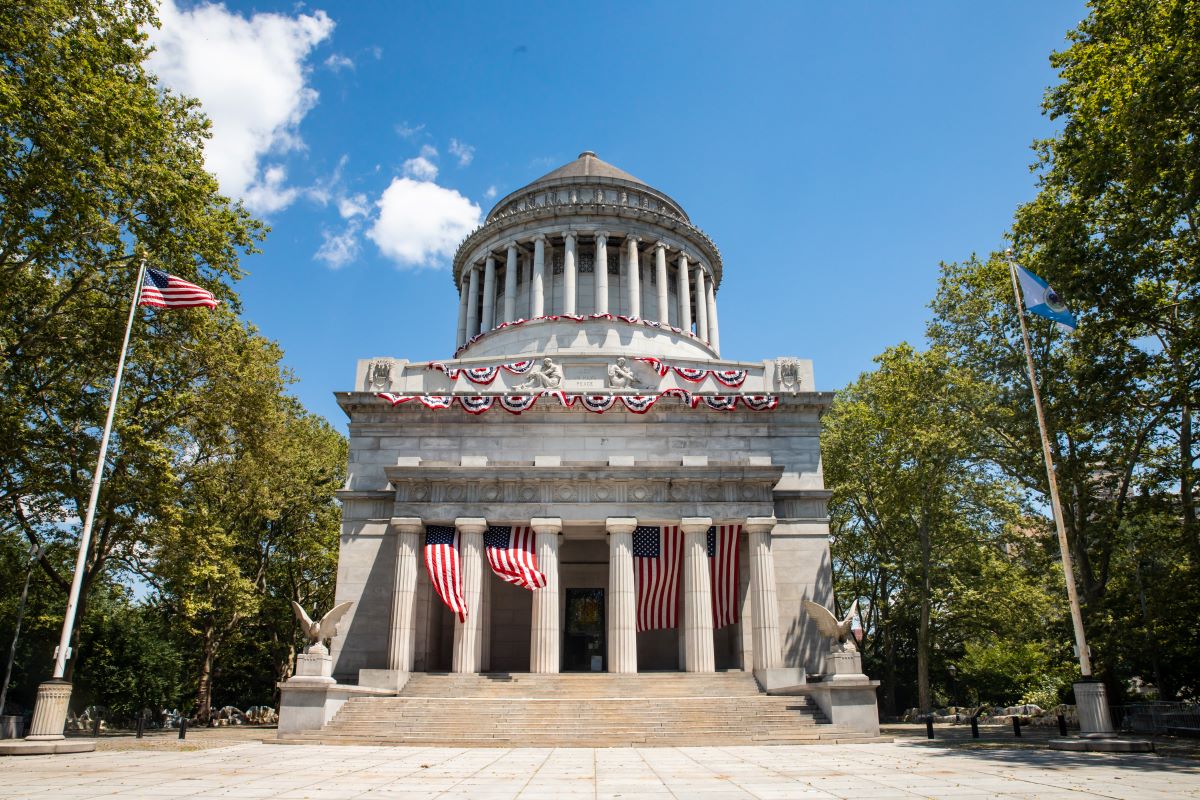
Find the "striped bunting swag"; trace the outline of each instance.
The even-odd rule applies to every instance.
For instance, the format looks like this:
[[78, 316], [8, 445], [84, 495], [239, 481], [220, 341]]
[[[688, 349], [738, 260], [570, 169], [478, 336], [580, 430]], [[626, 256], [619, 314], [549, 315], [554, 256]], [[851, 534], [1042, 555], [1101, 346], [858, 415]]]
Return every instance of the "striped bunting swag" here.
[[545, 575], [538, 570], [535, 549], [535, 533], [531, 527], [507, 526], [489, 526], [484, 536], [484, 542], [487, 560], [493, 572], [504, 581], [532, 591], [544, 587], [547, 581]]
[[658, 395], [635, 395], [633, 396], [621, 396], [622, 402], [629, 411], [636, 414], [643, 414], [649, 411], [658, 399]]
[[426, 526], [424, 554], [426, 566], [434, 589], [445, 605], [462, 621], [466, 621], [467, 609], [463, 598], [459, 549], [459, 534], [454, 526]]
[[616, 397], [612, 395], [580, 395], [579, 400], [586, 410], [595, 413], [602, 413], [612, 408], [616, 401]]
[[458, 399], [460, 406], [469, 413], [476, 415], [482, 414], [491, 408], [496, 397], [490, 396], [460, 396]]
[[521, 375], [528, 373], [534, 363], [533, 360], [525, 360], [506, 364], [501, 364], [500, 367], [510, 374]]
[[678, 611], [678, 587], [681, 568], [683, 538], [679, 527], [637, 526], [633, 533], [633, 548], [637, 609], [637, 631], [676, 628]]
[[731, 411], [737, 406], [738, 396], [706, 396], [702, 398], [703, 402], [709, 409], [723, 411]]
[[721, 525], [709, 527], [707, 534], [707, 552], [710, 567], [714, 630], [737, 622], [737, 607], [739, 576], [739, 561], [738, 538], [740, 531], [740, 525]]
[[678, 376], [690, 382], [702, 382], [709, 373], [709, 370], [697, 368], [683, 367], [672, 367]]
[[649, 365], [659, 377], [665, 377], [671, 369], [660, 360], [654, 357], [635, 357], [634, 360]]
[[537, 395], [502, 395], [500, 398], [500, 405], [506, 411], [513, 414], [519, 414], [533, 407], [537, 400]]
[[779, 401], [778, 397], [766, 395], [746, 395], [741, 398], [743, 406], [754, 411], [774, 410], [778, 405]]
[[748, 375], [748, 370], [709, 370], [716, 380], [725, 386], [731, 388], [738, 388], [744, 383]]

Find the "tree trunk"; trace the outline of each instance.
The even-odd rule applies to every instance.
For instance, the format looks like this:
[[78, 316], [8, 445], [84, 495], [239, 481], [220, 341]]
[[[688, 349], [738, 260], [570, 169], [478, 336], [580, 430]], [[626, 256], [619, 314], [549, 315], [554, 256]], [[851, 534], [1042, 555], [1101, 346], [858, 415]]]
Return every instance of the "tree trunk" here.
[[932, 710], [932, 701], [930, 687], [930, 640], [931, 568], [931, 552], [930, 537], [927, 524], [923, 519], [919, 528], [919, 534], [922, 564], [921, 605], [917, 647], [917, 669], [919, 708], [921, 712], [926, 713]]
[[215, 652], [215, 635], [211, 626], [205, 630], [202, 655], [197, 687], [195, 719], [197, 725], [207, 725], [211, 717], [212, 695], [212, 675]]
[[1185, 396], [1182, 406], [1179, 441], [1180, 475], [1180, 495], [1185, 543], [1194, 556], [1200, 558], [1200, 538], [1197, 534], [1197, 516], [1193, 485], [1194, 479], [1193, 460], [1194, 462], [1193, 433], [1190, 404]]

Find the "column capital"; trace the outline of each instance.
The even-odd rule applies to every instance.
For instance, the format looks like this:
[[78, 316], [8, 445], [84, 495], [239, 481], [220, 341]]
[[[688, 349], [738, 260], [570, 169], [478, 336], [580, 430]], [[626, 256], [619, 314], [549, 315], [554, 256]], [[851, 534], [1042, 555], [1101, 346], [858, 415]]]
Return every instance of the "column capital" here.
[[642, 241], [641, 237], [635, 234], [630, 234], [625, 237], [625, 242], [631, 244], [637, 244]]
[[540, 243], [544, 245], [547, 241], [547, 236], [542, 233], [538, 233], [531, 238], [536, 243]]
[[654, 248], [664, 250], [664, 251], [669, 249], [670, 245], [663, 241], [659, 240], [654, 243]]
[[681, 250], [677, 257], [680, 262], [686, 265], [689, 262], [690, 258], [689, 254], [685, 250]]
[[606, 519], [605, 526], [608, 533], [620, 533], [618, 534], [632, 533], [638, 524], [637, 519], [632, 517], [613, 517]]
[[604, 230], [595, 230], [597, 231], [592, 231], [592, 235], [597, 239], [603, 239], [607, 240], [610, 235], [608, 231]]
[[455, 527], [460, 533], [475, 534], [481, 534], [485, 532], [488, 526], [487, 522], [485, 518], [456, 518], [454, 522]]
[[685, 517], [680, 520], [680, 526], [684, 533], [692, 534], [695, 533], [707, 533], [708, 529], [714, 524], [710, 517]]
[[563, 232], [564, 241], [569, 239], [574, 241], [577, 237], [576, 231], [568, 230]]
[[389, 530], [396, 533], [421, 533], [424, 527], [424, 523], [422, 519], [417, 517], [392, 517], [389, 522]]
[[537, 534], [557, 534], [562, 532], [562, 518], [557, 518], [544, 517], [540, 518], [531, 518], [530, 525]]
[[771, 532], [777, 523], [777, 518], [773, 517], [748, 517], [742, 525], [743, 531], [750, 534], [759, 533], [767, 533]]
[[515, 240], [510, 241], [504, 245], [507, 251], [511, 253], [514, 253], [519, 250], [519, 245], [518, 241], [514, 239]]
[[485, 259], [485, 266], [490, 266], [494, 267], [496, 258], [496, 254], [489, 252]]

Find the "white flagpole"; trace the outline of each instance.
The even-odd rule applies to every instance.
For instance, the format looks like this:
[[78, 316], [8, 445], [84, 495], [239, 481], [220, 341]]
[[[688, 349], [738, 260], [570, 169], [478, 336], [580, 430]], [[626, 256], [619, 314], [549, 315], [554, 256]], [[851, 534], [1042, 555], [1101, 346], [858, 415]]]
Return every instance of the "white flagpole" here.
[[88, 504], [80, 539], [78, 552], [58, 647], [55, 656], [53, 679], [63, 679], [70, 654], [70, 641], [80, 595], [82, 582], [87, 560], [98, 497], [104, 469], [109, 440], [113, 423], [132, 329], [146, 268], [144, 257], [140, 263], [111, 394]]
[[1086, 681], [1092, 677], [1090, 654], [1087, 647], [1080, 604], [1078, 598], [1072, 560], [1064, 524], [1051, 451], [1025, 319], [1025, 310], [1011, 250], [1007, 254], [1017, 311], [1023, 340], [1029, 378], [1034, 400], [1050, 494], [1052, 509], [1058, 537], [1078, 655], [1082, 676]]

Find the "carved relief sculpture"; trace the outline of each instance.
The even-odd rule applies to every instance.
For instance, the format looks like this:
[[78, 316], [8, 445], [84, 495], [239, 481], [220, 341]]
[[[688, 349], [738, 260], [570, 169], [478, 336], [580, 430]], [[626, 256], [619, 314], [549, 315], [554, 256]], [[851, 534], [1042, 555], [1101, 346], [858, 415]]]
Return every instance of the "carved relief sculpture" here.
[[619, 357], [616, 363], [609, 366], [607, 371], [609, 387], [617, 389], [640, 388], [642, 385], [628, 365], [624, 357]]
[[545, 389], [557, 389], [561, 387], [563, 378], [563, 371], [561, 366], [557, 364], [550, 358], [546, 356], [540, 366], [535, 367], [531, 370], [530, 377], [517, 388], [524, 389], [540, 388]]
[[391, 362], [381, 360], [372, 362], [369, 367], [367, 377], [369, 391], [387, 391], [391, 389]]
[[800, 378], [799, 360], [792, 358], [779, 358], [776, 363], [777, 369], [777, 375], [780, 386], [794, 394], [799, 390]]

